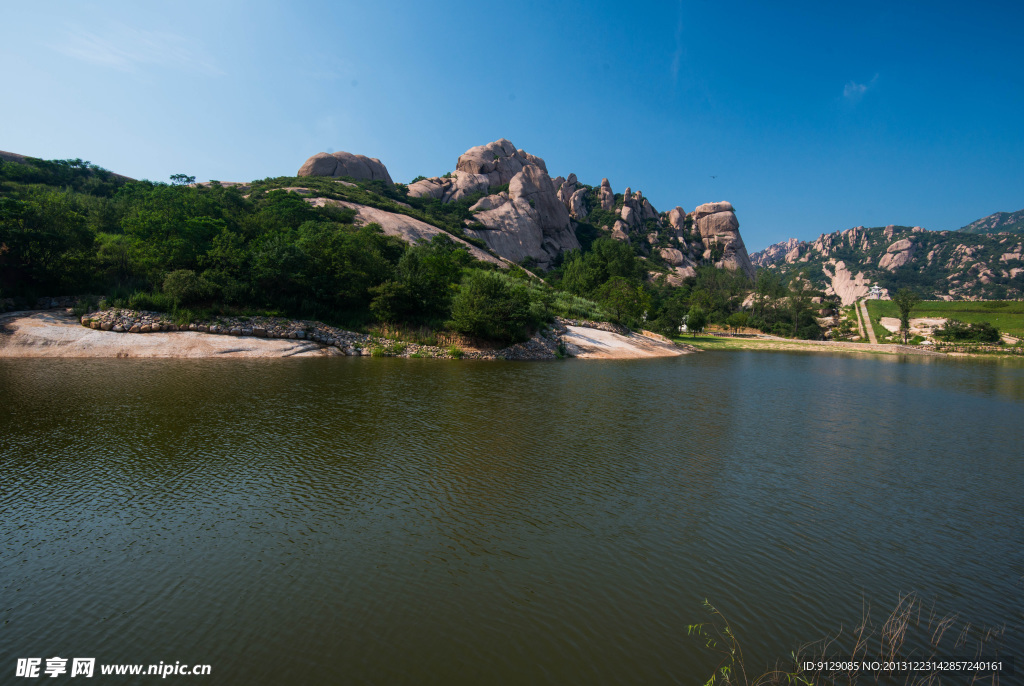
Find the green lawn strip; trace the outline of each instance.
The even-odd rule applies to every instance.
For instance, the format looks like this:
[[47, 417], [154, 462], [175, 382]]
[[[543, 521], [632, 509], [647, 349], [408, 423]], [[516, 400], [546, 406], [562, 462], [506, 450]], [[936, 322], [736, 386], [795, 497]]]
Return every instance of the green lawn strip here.
[[[865, 326], [871, 326], [879, 343], [897, 342], [902, 343], [902, 340], [897, 340], [897, 335], [891, 342], [888, 338], [895, 335], [880, 324], [880, 318], [883, 316], [894, 316], [898, 318], [899, 313], [894, 303], [890, 301], [866, 300], [868, 316], [868, 322], [865, 322]], [[896, 311], [896, 315], [884, 314], [880, 314], [878, 309], [874, 308], [877, 304], [883, 302], [892, 306]]]
[[746, 338], [733, 338], [710, 336], [705, 335], [693, 337], [688, 335], [684, 335], [674, 339], [678, 342], [697, 347], [703, 350], [771, 350], [781, 347], [790, 348], [796, 350], [836, 350], [841, 351], [844, 349], [828, 346], [823, 346], [796, 339], [768, 339]]
[[[1001, 332], [1016, 337], [1024, 336], [1024, 302], [1020, 301], [922, 301], [911, 311], [911, 318], [936, 318], [957, 319], [966, 323], [989, 322]], [[873, 321], [881, 317], [899, 317], [898, 307], [892, 301], [878, 300], [868, 300], [867, 304]]]

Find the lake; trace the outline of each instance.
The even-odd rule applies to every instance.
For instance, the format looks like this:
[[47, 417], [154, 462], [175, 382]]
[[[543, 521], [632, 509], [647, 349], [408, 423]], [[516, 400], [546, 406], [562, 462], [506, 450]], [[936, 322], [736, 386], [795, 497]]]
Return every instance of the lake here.
[[[349, 358], [266, 360], [0, 360], [0, 589], [0, 670], [15, 670], [16, 657], [95, 657], [98, 663], [209, 663], [213, 674], [194, 683], [295, 684], [336, 683], [477, 684], [703, 683], [718, 662], [686, 628], [709, 619], [704, 598], [728, 617], [753, 671], [788, 657], [799, 645], [857, 625], [866, 603], [879, 623], [903, 594], [913, 592], [942, 613], [957, 613], [976, 625], [1008, 625], [1003, 654], [1020, 654], [1024, 606], [1024, 365], [1011, 361], [747, 352], [719, 352], [651, 360], [528, 363]], [[104, 677], [109, 683], [155, 683], [151, 677]]]

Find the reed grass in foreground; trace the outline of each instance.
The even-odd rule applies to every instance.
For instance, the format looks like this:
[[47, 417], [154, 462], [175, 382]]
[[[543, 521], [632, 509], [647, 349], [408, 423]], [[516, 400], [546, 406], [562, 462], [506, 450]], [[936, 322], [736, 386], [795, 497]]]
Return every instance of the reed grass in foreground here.
[[739, 640], [725, 616], [705, 599], [704, 606], [711, 616], [710, 621], [688, 626], [688, 634], [698, 639], [721, 660], [705, 682], [705, 686], [761, 686], [795, 684], [804, 686], [878, 684], [904, 684], [916, 686], [930, 686], [944, 683], [997, 685], [1008, 683], [1006, 675], [992, 669], [969, 669], [953, 670], [931, 664], [950, 657], [1000, 659], [1005, 627], [991, 628], [976, 626], [956, 615], [939, 615], [913, 594], [900, 597], [895, 607], [880, 626], [872, 622], [870, 606], [865, 606], [860, 624], [849, 632], [840, 629], [837, 634], [801, 646], [791, 655], [789, 667], [777, 666], [767, 670], [748, 670]]

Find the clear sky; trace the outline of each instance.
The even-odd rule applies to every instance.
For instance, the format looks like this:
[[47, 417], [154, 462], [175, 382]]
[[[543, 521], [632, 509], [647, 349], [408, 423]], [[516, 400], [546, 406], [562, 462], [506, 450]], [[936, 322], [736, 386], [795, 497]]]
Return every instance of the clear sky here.
[[904, 224], [952, 230], [993, 212], [1024, 209], [1024, 3], [862, 2], [669, 2], [663, 3], [539, 2], [116, 2], [0, 2], [0, 149], [45, 158], [82, 158], [131, 177], [166, 181], [175, 172], [203, 179], [243, 180], [293, 174], [308, 156], [324, 150], [345, 150], [382, 159], [397, 182], [450, 171], [465, 149], [503, 137], [546, 160], [552, 176], [574, 173], [591, 185], [608, 176], [615, 191], [642, 190], [659, 211], [729, 199], [735, 206], [750, 251], [793, 236], [803, 239], [858, 225]]

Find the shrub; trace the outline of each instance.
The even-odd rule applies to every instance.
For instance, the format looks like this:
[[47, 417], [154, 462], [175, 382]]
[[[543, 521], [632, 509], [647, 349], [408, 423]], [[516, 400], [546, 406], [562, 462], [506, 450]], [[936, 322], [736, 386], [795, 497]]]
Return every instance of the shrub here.
[[998, 330], [988, 322], [983, 322], [966, 324], [958, 320], [951, 319], [946, 322], [945, 327], [934, 332], [935, 337], [947, 341], [965, 341], [989, 343], [995, 343], [1000, 341], [1000, 336]]
[[170, 311], [174, 309], [174, 301], [165, 294], [161, 293], [151, 293], [143, 291], [136, 291], [129, 296], [124, 304], [128, 309], [137, 310], [141, 310]]
[[214, 289], [211, 283], [191, 270], [182, 270], [171, 271], [163, 280], [163, 292], [177, 305], [188, 306], [209, 300], [212, 296]]
[[80, 318], [86, 314], [100, 309], [98, 299], [94, 296], [90, 296], [79, 299], [75, 305], [72, 311], [76, 318]]
[[503, 343], [509, 343], [526, 340], [531, 327], [537, 324], [533, 319], [529, 294], [525, 286], [495, 272], [474, 270], [463, 282], [453, 301], [451, 319], [448, 326], [457, 332]]

